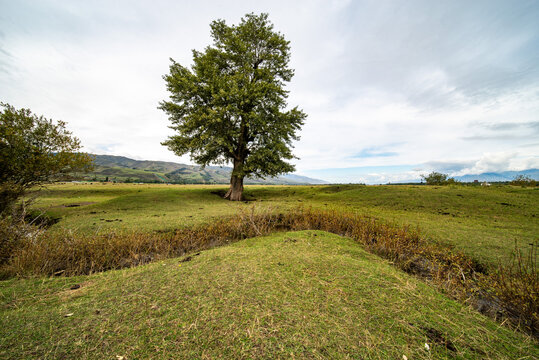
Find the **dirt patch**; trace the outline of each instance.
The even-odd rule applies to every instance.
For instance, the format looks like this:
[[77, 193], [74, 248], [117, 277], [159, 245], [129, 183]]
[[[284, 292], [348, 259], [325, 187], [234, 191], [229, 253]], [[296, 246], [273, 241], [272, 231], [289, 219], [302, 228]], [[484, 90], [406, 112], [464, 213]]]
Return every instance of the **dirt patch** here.
[[78, 203], [66, 204], [51, 206], [51, 208], [67, 208], [78, 207], [95, 204], [97, 202], [82, 202]]
[[[218, 196], [223, 199], [227, 192], [227, 190], [214, 190], [216, 191], [211, 191], [210, 193]], [[253, 197], [249, 195], [245, 194], [243, 194], [243, 199], [242, 201], [246, 203], [253, 201], [255, 201], [257, 200]]]
[[71, 286], [57, 293], [58, 297], [59, 297], [63, 300], [66, 300], [70, 298], [83, 295], [91, 286], [94, 283], [91, 281], [87, 281], [80, 283], [71, 285]]
[[37, 225], [37, 226], [47, 228], [59, 222], [61, 218], [59, 217], [55, 217], [39, 212], [31, 212], [25, 216], [25, 221], [32, 224]]
[[80, 202], [82, 203], [66, 204], [61, 206], [66, 208], [70, 207], [77, 207], [89, 205], [95, 204], [97, 202]]
[[430, 327], [421, 327], [422, 326], [419, 327], [422, 331], [427, 337], [430, 342], [435, 344], [444, 346], [447, 349], [453, 352], [456, 352], [457, 350], [453, 343], [448, 339], [446, 339], [440, 331], [434, 328]]
[[336, 193], [344, 191], [352, 190], [357, 188], [361, 186], [362, 185], [330, 185], [332, 186], [327, 186], [323, 188], [323, 191], [326, 193]]
[[180, 262], [187, 262], [192, 260], [194, 256], [196, 256], [200, 255], [200, 252], [196, 253], [190, 256], [188, 256], [180, 260]]
[[213, 191], [210, 191], [212, 192], [210, 193], [218, 196], [222, 198], [224, 198], [225, 195], [227, 191], [225, 190], [217, 190]]
[[505, 206], [515, 206], [515, 205], [508, 203], [504, 202], [499, 203], [500, 205]]

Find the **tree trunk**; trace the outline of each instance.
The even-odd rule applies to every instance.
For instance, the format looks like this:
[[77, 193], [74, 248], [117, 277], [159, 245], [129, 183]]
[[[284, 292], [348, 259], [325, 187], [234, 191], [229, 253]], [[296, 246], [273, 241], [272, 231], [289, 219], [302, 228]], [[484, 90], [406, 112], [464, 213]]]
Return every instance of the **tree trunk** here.
[[[243, 166], [243, 161], [238, 161], [234, 160], [234, 167], [231, 178], [230, 183], [230, 187], [224, 197], [225, 199], [229, 199], [231, 201], [241, 201], [243, 198], [243, 183], [244, 175], [241, 174], [241, 169]], [[241, 175], [236, 175], [239, 173]]]
[[224, 197], [225, 199], [229, 199], [231, 201], [241, 201], [243, 198], [242, 194], [243, 192], [243, 177], [238, 177], [233, 175], [231, 178], [230, 187], [225, 196]]

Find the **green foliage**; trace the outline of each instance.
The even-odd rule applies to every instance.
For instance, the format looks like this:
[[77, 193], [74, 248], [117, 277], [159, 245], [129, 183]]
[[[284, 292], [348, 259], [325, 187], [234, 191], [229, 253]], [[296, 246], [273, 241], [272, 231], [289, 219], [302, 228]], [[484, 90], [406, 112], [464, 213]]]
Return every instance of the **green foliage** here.
[[519, 175], [515, 177], [513, 181], [511, 181], [511, 185], [513, 185], [525, 187], [529, 186], [532, 187], [537, 186], [537, 182], [535, 180], [528, 176], [524, 175]]
[[456, 182], [454, 178], [449, 178], [447, 174], [436, 172], [435, 173], [434, 171], [427, 175], [421, 175], [421, 178], [425, 181], [427, 185], [441, 185], [456, 184]]
[[82, 171], [91, 168], [91, 159], [88, 155], [76, 152], [80, 149], [80, 142], [65, 127], [66, 123], [62, 121], [54, 122], [41, 116], [33, 115], [29, 109], [16, 109], [8, 104], [0, 103], [3, 110], [0, 114], [0, 214], [5, 211], [30, 188], [48, 181], [56, 179], [60, 176], [76, 171]]
[[258, 177], [273, 176], [294, 171], [294, 166], [285, 161], [294, 158], [291, 150], [293, 141], [299, 138], [296, 134], [307, 115], [296, 107], [285, 111], [288, 93], [284, 88], [285, 83], [291, 81], [293, 70], [289, 69], [290, 47], [282, 34], [274, 31], [267, 14], [256, 15], [248, 13], [237, 26], [228, 26], [223, 19], [212, 22], [211, 29], [213, 44], [201, 52], [193, 50], [193, 65], [190, 70], [171, 59], [170, 74], [164, 76], [170, 96], [170, 101], [163, 101], [160, 106], [168, 115], [176, 134], [163, 143], [178, 155], [189, 153], [195, 162], [202, 165], [234, 163], [233, 176], [241, 180], [247, 175]]

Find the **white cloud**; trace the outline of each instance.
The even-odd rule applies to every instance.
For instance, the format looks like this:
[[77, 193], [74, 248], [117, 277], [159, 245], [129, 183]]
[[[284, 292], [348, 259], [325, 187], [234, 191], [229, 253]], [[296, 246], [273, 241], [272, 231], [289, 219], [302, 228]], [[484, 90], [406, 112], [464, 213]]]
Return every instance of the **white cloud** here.
[[539, 168], [539, 157], [520, 157], [517, 152], [497, 152], [493, 153], [484, 153], [473, 165], [451, 173], [450, 176], [456, 176], [468, 174], [478, 174], [490, 172], [517, 171], [532, 168]]
[[[166, 115], [156, 107], [167, 95], [162, 77], [168, 70], [169, 56], [186, 65], [191, 63], [191, 49], [202, 49], [210, 43], [209, 22], [220, 17], [235, 24], [244, 13], [267, 11], [278, 30], [292, 43], [291, 66], [297, 70], [290, 86], [290, 103], [304, 109], [309, 115], [296, 148], [298, 171], [305, 173], [318, 169], [375, 166], [419, 165], [437, 162], [460, 162], [459, 172], [537, 166], [538, 143], [539, 85], [539, 31], [536, 20], [539, 16], [539, 5], [499, 1], [436, 3], [417, 1], [405, 4], [391, 1], [312, 1], [257, 3], [242, 1], [221, 2], [215, 1], [187, 2], [159, 1], [92, 2], [58, 1], [33, 2], [0, 0], [0, 100], [67, 122], [88, 151], [129, 156], [134, 158], [189, 162], [188, 155], [180, 159], [159, 144], [171, 133]], [[387, 173], [377, 173], [378, 178], [390, 181], [412, 179], [418, 172], [387, 169]]]

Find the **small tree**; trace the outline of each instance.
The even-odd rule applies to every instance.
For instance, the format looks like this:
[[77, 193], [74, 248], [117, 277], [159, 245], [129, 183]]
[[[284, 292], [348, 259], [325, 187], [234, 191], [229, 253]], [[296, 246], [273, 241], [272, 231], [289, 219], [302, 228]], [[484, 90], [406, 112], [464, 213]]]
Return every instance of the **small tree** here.
[[5, 213], [13, 204], [31, 188], [52, 180], [61, 175], [77, 171], [85, 171], [90, 170], [92, 159], [86, 154], [76, 152], [80, 149], [80, 142], [65, 127], [66, 123], [61, 121], [56, 123], [43, 117], [32, 114], [30, 110], [24, 109], [17, 110], [11, 105], [0, 103], [0, 107], [4, 109], [0, 113], [0, 215]]
[[192, 160], [201, 165], [233, 163], [229, 192], [224, 197], [232, 200], [242, 200], [244, 176], [266, 177], [294, 171], [294, 166], [284, 160], [295, 158], [291, 152], [292, 141], [300, 139], [296, 134], [307, 115], [296, 107], [285, 112], [288, 93], [284, 88], [285, 83], [290, 81], [294, 70], [287, 68], [290, 57], [290, 46], [282, 34], [274, 31], [267, 14], [256, 15], [248, 13], [237, 26], [229, 26], [222, 20], [213, 21], [210, 26], [213, 43], [202, 52], [193, 50], [194, 65], [189, 69], [171, 60], [170, 74], [164, 76], [170, 96], [170, 101], [161, 102], [160, 106], [168, 115], [176, 134], [163, 143], [178, 155], [190, 153]]
[[421, 175], [421, 178], [424, 179], [427, 185], [443, 185], [448, 183], [449, 182], [453, 183], [455, 182], [453, 178], [452, 178], [448, 180], [448, 175], [443, 173], [435, 172], [434, 171], [427, 175]]

